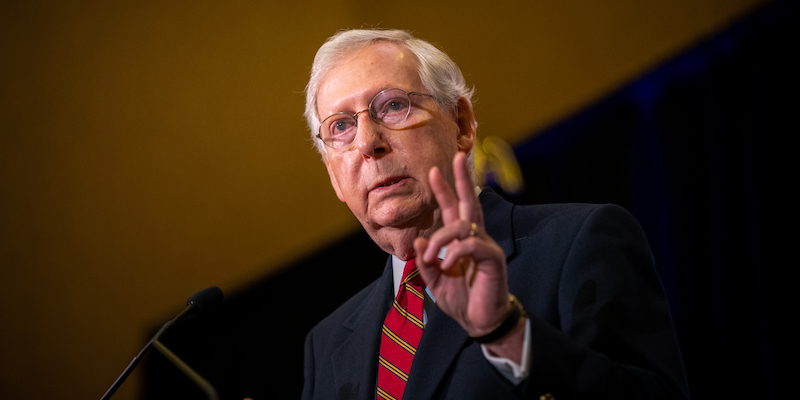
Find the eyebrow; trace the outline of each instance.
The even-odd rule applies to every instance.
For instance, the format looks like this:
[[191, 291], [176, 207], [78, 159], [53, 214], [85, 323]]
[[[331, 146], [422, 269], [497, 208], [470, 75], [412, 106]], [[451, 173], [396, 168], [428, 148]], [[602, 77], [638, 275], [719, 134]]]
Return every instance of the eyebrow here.
[[353, 114], [359, 111], [366, 110], [369, 108], [370, 104], [376, 95], [386, 90], [393, 89], [397, 88], [405, 91], [408, 93], [413, 93], [394, 85], [390, 85], [386, 84], [388, 85], [381, 86], [378, 90], [374, 91], [372, 95], [368, 98], [367, 107], [360, 110], [343, 110], [335, 111], [325, 116], [319, 116], [320, 122], [326, 118], [330, 116], [335, 114], [344, 113]]

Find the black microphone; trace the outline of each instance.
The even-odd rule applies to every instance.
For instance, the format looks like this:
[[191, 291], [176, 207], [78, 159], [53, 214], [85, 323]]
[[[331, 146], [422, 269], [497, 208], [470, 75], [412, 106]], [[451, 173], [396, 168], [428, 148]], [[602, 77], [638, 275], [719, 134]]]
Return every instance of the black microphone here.
[[223, 293], [218, 287], [214, 286], [202, 290], [192, 295], [187, 301], [186, 308], [173, 319], [165, 324], [134, 358], [123, 372], [112, 385], [103, 396], [100, 400], [105, 400], [109, 399], [130, 374], [150, 348], [154, 346], [172, 362], [192, 379], [212, 399], [218, 399], [216, 392], [212, 386], [195, 372], [187, 365], [160, 343], [158, 339], [166, 332], [178, 323], [190, 315], [194, 315], [198, 316], [212, 309], [222, 302], [223, 298]]
[[195, 293], [187, 300], [186, 307], [172, 322], [176, 323], [188, 316], [191, 315], [199, 316], [208, 311], [214, 308], [223, 301], [223, 293], [218, 287], [213, 286]]

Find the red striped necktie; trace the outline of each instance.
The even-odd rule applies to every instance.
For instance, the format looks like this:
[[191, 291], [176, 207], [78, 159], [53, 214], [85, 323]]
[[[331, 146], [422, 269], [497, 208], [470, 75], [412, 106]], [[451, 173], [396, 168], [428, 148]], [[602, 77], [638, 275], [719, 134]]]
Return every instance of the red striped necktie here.
[[424, 283], [417, 270], [413, 257], [405, 265], [402, 281], [392, 307], [387, 314], [382, 331], [379, 359], [377, 393], [377, 399], [394, 400], [400, 400], [405, 389], [412, 362], [423, 332], [423, 308], [424, 300], [423, 291]]

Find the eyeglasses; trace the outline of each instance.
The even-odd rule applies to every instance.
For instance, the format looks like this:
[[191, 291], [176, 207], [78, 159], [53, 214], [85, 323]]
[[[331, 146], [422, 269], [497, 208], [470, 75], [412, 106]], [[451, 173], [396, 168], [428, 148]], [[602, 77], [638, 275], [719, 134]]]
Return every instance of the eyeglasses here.
[[353, 143], [357, 135], [358, 117], [362, 112], [368, 112], [372, 120], [390, 129], [401, 129], [409, 126], [420, 112], [419, 106], [411, 101], [411, 96], [419, 96], [432, 97], [432, 95], [414, 92], [406, 92], [400, 89], [395, 88], [384, 90], [375, 95], [369, 103], [369, 108], [352, 114], [341, 112], [333, 114], [324, 119], [321, 123], [317, 137], [327, 146], [334, 149], [342, 149]]

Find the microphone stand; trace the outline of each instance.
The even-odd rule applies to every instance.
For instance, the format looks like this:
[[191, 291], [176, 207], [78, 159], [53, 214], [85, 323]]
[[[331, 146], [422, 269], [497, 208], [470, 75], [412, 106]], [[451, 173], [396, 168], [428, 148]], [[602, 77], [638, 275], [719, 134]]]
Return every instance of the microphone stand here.
[[102, 397], [101, 400], [108, 400], [125, 380], [139, 363], [144, 354], [152, 347], [154, 347], [185, 374], [204, 391], [210, 400], [219, 400], [218, 394], [212, 385], [198, 374], [184, 362], [162, 344], [159, 340], [161, 336], [173, 326], [185, 318], [193, 314], [198, 315], [222, 302], [223, 298], [222, 292], [219, 288], [212, 286], [196, 293], [189, 298], [186, 308], [178, 315], [173, 319], [167, 322], [141, 350]]
[[165, 346], [159, 340], [154, 340], [152, 343], [154, 347], [179, 369], [193, 381], [198, 387], [204, 391], [209, 400], [219, 400], [218, 394], [213, 386], [176, 355]]
[[138, 365], [142, 358], [153, 345], [155, 341], [175, 323], [175, 320], [171, 320], [166, 323], [155, 335], [140, 351], [129, 364], [120, 376], [115, 381], [112, 385], [102, 397], [101, 400], [108, 400], [115, 392], [119, 387], [127, 378], [136, 366]]

